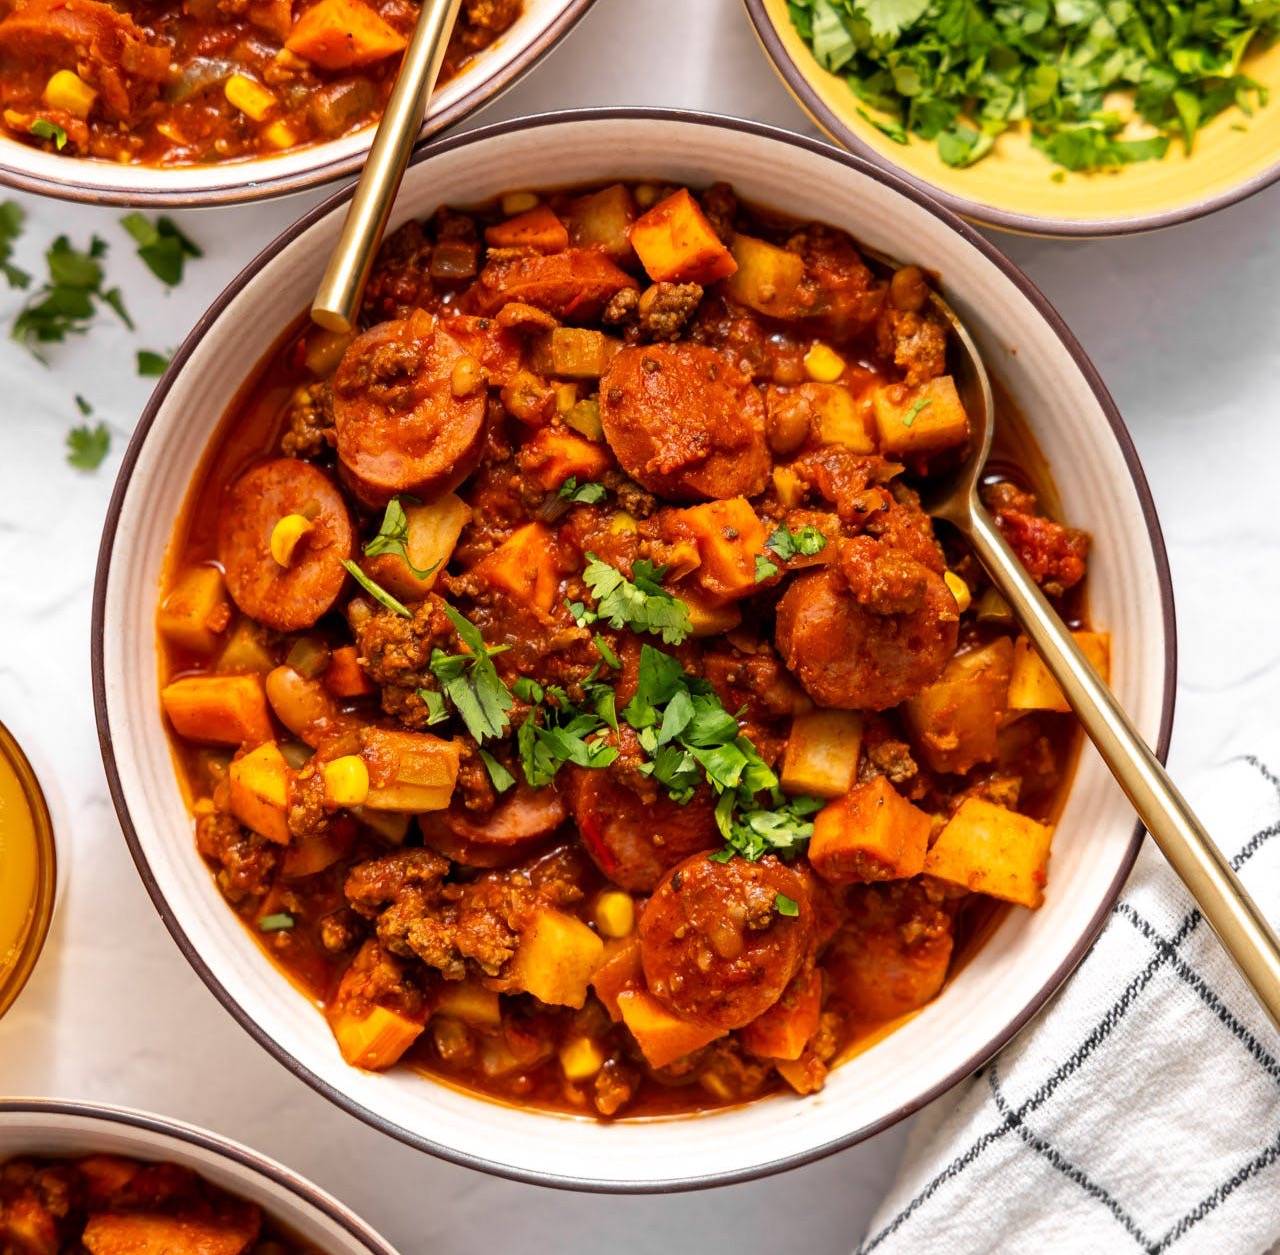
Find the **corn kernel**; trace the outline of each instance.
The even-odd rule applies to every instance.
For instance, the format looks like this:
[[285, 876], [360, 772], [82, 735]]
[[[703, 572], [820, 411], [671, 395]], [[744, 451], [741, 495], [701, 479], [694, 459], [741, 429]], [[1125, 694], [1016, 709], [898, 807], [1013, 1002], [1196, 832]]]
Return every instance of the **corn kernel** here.
[[254, 120], [260, 122], [277, 103], [275, 95], [255, 80], [239, 74], [234, 74], [225, 82], [224, 91], [226, 99], [236, 108]]
[[290, 514], [281, 518], [274, 526], [269, 541], [270, 554], [279, 566], [287, 568], [291, 563], [298, 544], [306, 534], [312, 530], [313, 524], [302, 514]]
[[356, 755], [346, 755], [322, 764], [325, 804], [332, 808], [359, 806], [366, 801], [370, 788], [368, 769], [363, 759]]
[[577, 385], [572, 382], [561, 382], [554, 385], [557, 413], [563, 415], [572, 409], [577, 401]]
[[269, 124], [262, 132], [263, 139], [269, 146], [278, 150], [284, 150], [294, 147], [298, 141], [297, 135], [288, 125], [281, 121], [276, 121]]
[[659, 189], [655, 186], [647, 183], [638, 185], [634, 190], [634, 198], [638, 206], [642, 209], [646, 209], [657, 203], [659, 196]]
[[633, 931], [635, 920], [635, 912], [634, 901], [628, 893], [610, 889], [600, 894], [595, 905], [595, 922], [600, 933], [609, 938], [620, 938], [628, 936]]
[[537, 195], [526, 191], [505, 194], [501, 199], [501, 207], [503, 214], [509, 217], [530, 211], [538, 205], [539, 201]]
[[43, 99], [51, 108], [59, 109], [81, 119], [87, 119], [98, 93], [71, 70], [59, 70], [50, 77], [44, 89]]
[[594, 1040], [585, 1036], [571, 1040], [561, 1047], [559, 1054], [561, 1064], [565, 1077], [572, 1081], [585, 1081], [596, 1075], [602, 1068], [605, 1060], [603, 1052]]
[[806, 372], [812, 380], [825, 383], [835, 383], [842, 375], [846, 367], [845, 360], [825, 343], [819, 341], [814, 343], [803, 359]]
[[788, 467], [775, 467], [772, 473], [774, 488], [780, 504], [785, 507], [790, 508], [800, 504], [804, 494], [804, 486], [797, 473]]
[[963, 613], [969, 608], [972, 599], [969, 587], [963, 579], [948, 569], [944, 574], [944, 581], [956, 600], [959, 611]]
[[451, 374], [451, 390], [454, 397], [461, 398], [472, 395], [483, 382], [483, 371], [479, 362], [469, 355], [462, 355], [454, 364]]
[[627, 534], [634, 533], [637, 529], [637, 522], [633, 515], [624, 511], [615, 511], [610, 520], [609, 529], [612, 534]]

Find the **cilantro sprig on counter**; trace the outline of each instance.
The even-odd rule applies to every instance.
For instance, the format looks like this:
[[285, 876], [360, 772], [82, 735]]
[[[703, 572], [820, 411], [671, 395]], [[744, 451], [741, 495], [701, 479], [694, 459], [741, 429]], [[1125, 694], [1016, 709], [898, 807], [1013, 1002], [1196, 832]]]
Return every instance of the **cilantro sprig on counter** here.
[[203, 257], [203, 251], [182, 232], [170, 218], [162, 216], [152, 222], [136, 211], [121, 217], [120, 224], [136, 243], [138, 256], [166, 286], [175, 286], [181, 282], [186, 259]]
[[103, 289], [104, 273], [102, 261], [108, 251], [105, 241], [94, 235], [87, 250], [77, 250], [64, 234], [53, 241], [46, 253], [47, 277], [45, 284], [33, 295], [14, 320], [11, 336], [40, 356], [35, 345], [63, 341], [71, 334], [84, 334], [96, 313], [99, 302], [111, 308], [129, 329], [133, 330], [133, 323], [126, 309], [119, 288]]
[[23, 209], [14, 201], [0, 202], [0, 271], [10, 288], [24, 289], [29, 285], [30, 276], [27, 272], [12, 264], [11, 260], [14, 243], [22, 233], [25, 217]]
[[[1266, 101], [1266, 90], [1241, 71], [1241, 61], [1254, 39], [1264, 44], [1280, 33], [1280, 7], [1268, 0], [1028, 0], [1013, 6], [985, 0], [788, 0], [792, 21], [823, 67], [843, 76], [856, 96], [880, 116], [869, 119], [891, 138], [905, 143], [909, 132], [936, 143], [941, 160], [955, 167], [969, 166], [990, 152], [998, 135], [1013, 127], [1029, 125], [1032, 141], [1052, 162], [1071, 170], [1096, 170], [1163, 157], [1176, 136], [1190, 152], [1200, 127], [1233, 104], [1248, 113]], [[1108, 106], [1109, 92], [1131, 93], [1133, 117], [1146, 132], [1134, 134], [1132, 119]]]

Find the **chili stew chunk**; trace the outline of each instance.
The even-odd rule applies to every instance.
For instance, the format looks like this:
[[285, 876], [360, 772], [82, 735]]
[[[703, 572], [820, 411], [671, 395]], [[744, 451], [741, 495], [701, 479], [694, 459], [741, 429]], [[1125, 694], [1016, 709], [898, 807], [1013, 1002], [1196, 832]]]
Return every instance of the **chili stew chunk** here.
[[[947, 339], [918, 268], [873, 272], [847, 234], [822, 224], [794, 225], [740, 206], [731, 191], [613, 185], [592, 192], [512, 195], [490, 210], [409, 223], [385, 243], [367, 292], [360, 335], [295, 331], [225, 433], [181, 527], [160, 626], [168, 651], [163, 706], [182, 747], [199, 845], [225, 896], [288, 973], [323, 1004], [343, 1056], [363, 1069], [410, 1064], [502, 1098], [614, 1116], [739, 1102], [783, 1085], [807, 1094], [857, 1041], [928, 1002], [997, 901], [1035, 909], [1044, 894], [1053, 809], [1068, 769], [1075, 731], [1061, 696], [968, 555], [944, 549], [911, 486], [963, 455], [969, 426], [946, 365]], [[1087, 537], [1046, 517], [1013, 467], [987, 494], [1001, 526], [1049, 595], [1070, 605], [1084, 575]], [[1080, 633], [1105, 663], [1106, 637]]]
[[[157, 0], [115, 6], [100, 0], [0, 0], [0, 134], [70, 155], [161, 166], [217, 162], [278, 152], [338, 137], [378, 120], [420, 7], [414, 0]], [[511, 26], [520, 14], [523, 0], [464, 0], [441, 74], [446, 79]]]
[[14, 1158], [0, 1164], [0, 1249], [26, 1255], [62, 1255], [76, 1251], [94, 1255], [320, 1255], [312, 1248], [280, 1230], [257, 1206], [214, 1187], [187, 1168], [171, 1163], [143, 1161], [103, 1154], [77, 1158]]

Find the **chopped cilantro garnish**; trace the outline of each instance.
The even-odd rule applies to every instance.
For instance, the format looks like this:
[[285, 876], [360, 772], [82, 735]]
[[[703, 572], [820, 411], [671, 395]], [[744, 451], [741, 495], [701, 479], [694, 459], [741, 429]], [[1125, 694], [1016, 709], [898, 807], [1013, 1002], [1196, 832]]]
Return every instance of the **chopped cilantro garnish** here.
[[449, 716], [444, 697], [440, 690], [420, 688], [416, 690], [417, 695], [427, 708], [428, 713], [427, 724], [431, 726], [447, 720]]
[[168, 286], [176, 286], [181, 280], [186, 259], [202, 257], [202, 250], [187, 237], [170, 218], [161, 216], [153, 223], [139, 212], [132, 212], [120, 220], [123, 227], [136, 242], [138, 255], [155, 275]]
[[262, 916], [258, 921], [258, 927], [261, 932], [267, 933], [291, 930], [295, 924], [293, 916], [284, 912], [279, 912]]
[[553, 686], [546, 689], [536, 685], [542, 703], [521, 725], [517, 734], [517, 746], [525, 778], [531, 787], [543, 787], [550, 783], [560, 768], [567, 762], [586, 768], [603, 768], [617, 759], [618, 749], [598, 735], [604, 731], [606, 724], [616, 728], [612, 691], [607, 685], [587, 685], [588, 695], [593, 697], [597, 709], [588, 711], [575, 708], [562, 689]]
[[754, 862], [769, 853], [788, 860], [801, 852], [813, 834], [812, 815], [822, 808], [823, 802], [816, 798], [801, 796], [781, 801], [772, 808], [751, 807], [726, 815], [721, 827], [726, 843], [723, 849], [709, 856], [718, 861], [727, 861], [735, 855]]
[[92, 428], [87, 424], [72, 428], [68, 433], [66, 441], [68, 451], [66, 460], [74, 468], [87, 471], [96, 470], [101, 464], [109, 451], [111, 440], [110, 432], [105, 423], [99, 422]]
[[137, 351], [136, 359], [138, 375], [144, 377], [158, 377], [163, 375], [168, 366], [170, 358], [168, 355], [149, 350], [142, 349]]
[[544, 691], [541, 685], [529, 677], [520, 677], [512, 684], [512, 690], [519, 699], [531, 705], [536, 705], [542, 702], [544, 695]]
[[761, 583], [779, 574], [780, 567], [763, 554], [757, 554], [755, 558], [754, 579], [756, 583]]
[[512, 773], [491, 754], [484, 749], [480, 749], [479, 754], [494, 787], [499, 794], [504, 793], [514, 786], [516, 781]]
[[[597, 600], [596, 616], [616, 628], [628, 627], [637, 632], [646, 632], [657, 635], [667, 644], [680, 644], [691, 630], [688, 606], [661, 587], [661, 580], [666, 570], [642, 558], [634, 562], [630, 581], [614, 567], [588, 552], [589, 563], [582, 578]], [[570, 613], [574, 613], [574, 604], [570, 603]]]
[[408, 519], [399, 497], [395, 497], [387, 504], [378, 534], [364, 544], [363, 553], [370, 557], [389, 553], [400, 556], [417, 580], [426, 580], [439, 565], [439, 561], [424, 569], [417, 568], [408, 557]]
[[917, 398], [902, 419], [902, 425], [907, 428], [911, 428], [920, 413], [932, 404], [932, 398], [923, 397]]
[[82, 415], [87, 417], [93, 413], [92, 406], [84, 396], [76, 393], [74, 400], [77, 408]]
[[67, 142], [67, 133], [63, 127], [45, 118], [37, 118], [30, 125], [29, 129], [30, 133], [38, 138], [52, 141], [59, 152], [64, 148]]
[[14, 201], [0, 202], [0, 274], [3, 274], [9, 287], [17, 289], [25, 289], [29, 284], [31, 275], [12, 264], [10, 260], [14, 243], [22, 231], [25, 214], [21, 207]]
[[65, 235], [56, 238], [45, 253], [48, 277], [43, 287], [35, 293], [15, 318], [12, 333], [14, 339], [30, 347], [38, 343], [62, 342], [70, 334], [84, 333], [96, 311], [95, 300], [109, 305], [129, 328], [133, 326], [118, 288], [103, 289], [103, 270], [101, 262], [107, 251], [106, 243], [94, 235], [87, 251], [76, 250]]
[[[1062, 0], [1003, 5], [990, 0], [789, 0], [790, 18], [823, 67], [842, 76], [858, 99], [877, 115], [867, 119], [898, 143], [911, 134], [936, 143], [942, 161], [959, 168], [983, 159], [1003, 132], [1026, 125], [1034, 145], [1061, 168], [1093, 171], [1163, 157], [1174, 137], [1189, 151], [1200, 128], [1231, 105], [1248, 111], [1266, 101], [1267, 91], [1240, 69], [1251, 44], [1268, 45], [1280, 32], [1280, 5], [1254, 0]], [[1128, 93], [1133, 107], [1116, 112], [1110, 98], [1116, 92]], [[1132, 135], [1133, 122], [1145, 127], [1147, 134]]]
[[771, 534], [766, 543], [767, 547], [783, 560], [787, 562], [798, 555], [813, 556], [822, 551], [827, 545], [827, 537], [813, 525], [805, 525], [797, 532], [793, 532], [783, 524]]
[[397, 599], [374, 581], [351, 559], [342, 559], [342, 565], [364, 590], [384, 607], [405, 618], [413, 618], [412, 612]]
[[597, 504], [607, 497], [607, 489], [603, 484], [596, 482], [585, 482], [580, 484], [575, 476], [570, 476], [560, 487], [557, 494], [559, 498], [572, 503], [591, 504]]
[[621, 662], [606, 638], [596, 632], [593, 636], [593, 641], [604, 662], [613, 670], [621, 669]]
[[498, 674], [492, 660], [493, 656], [506, 650], [509, 646], [488, 647], [478, 628], [451, 606], [445, 605], [443, 609], [468, 652], [449, 656], [439, 649], [433, 650], [429, 665], [442, 690], [462, 719], [470, 735], [480, 744], [486, 739], [500, 737], [506, 732], [509, 722], [506, 712], [515, 704], [512, 694]]
[[799, 906], [797, 901], [780, 892], [775, 895], [774, 907], [778, 914], [787, 917], [797, 917], [799, 913]]

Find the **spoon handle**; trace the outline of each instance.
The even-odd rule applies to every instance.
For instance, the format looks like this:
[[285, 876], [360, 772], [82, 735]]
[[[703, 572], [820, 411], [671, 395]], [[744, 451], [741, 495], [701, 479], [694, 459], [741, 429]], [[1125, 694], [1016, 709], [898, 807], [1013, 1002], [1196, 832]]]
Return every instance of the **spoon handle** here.
[[353, 329], [362, 294], [441, 67], [462, 0], [423, 0], [420, 14], [372, 144], [336, 244], [310, 310], [313, 321], [329, 331], [348, 332]]
[[1086, 731], [1153, 838], [1194, 899], [1275, 1025], [1280, 1029], [1280, 942], [1236, 875], [1110, 691], [1086, 659], [1063, 622], [1017, 558], [985, 509], [974, 500], [961, 527], [980, 561], [1054, 677]]

